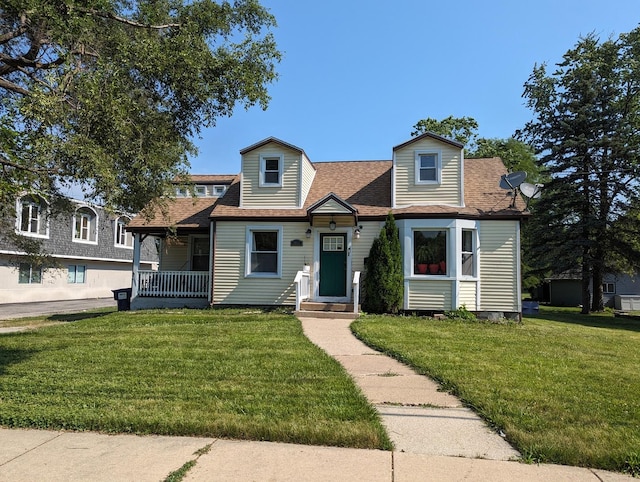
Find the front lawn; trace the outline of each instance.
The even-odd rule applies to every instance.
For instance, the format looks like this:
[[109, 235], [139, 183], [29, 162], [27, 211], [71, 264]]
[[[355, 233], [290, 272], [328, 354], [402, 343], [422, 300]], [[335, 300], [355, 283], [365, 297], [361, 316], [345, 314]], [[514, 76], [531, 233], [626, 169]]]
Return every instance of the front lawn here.
[[267, 314], [252, 310], [176, 310], [151, 312], [93, 313], [72, 316], [59, 314], [46, 322], [57, 321], [56, 326], [46, 326], [30, 332], [0, 335], [0, 426], [204, 436], [369, 448], [390, 448], [390, 443], [376, 413], [337, 362], [305, 338], [299, 321], [291, 315]]
[[442, 321], [413, 317], [365, 316], [351, 326], [356, 334], [370, 345], [414, 366], [417, 370], [439, 381], [496, 427], [504, 431], [509, 441], [529, 460], [623, 471], [640, 475], [640, 322], [616, 319], [611, 316], [582, 316], [575, 310], [543, 310], [540, 315], [523, 319], [523, 324], [495, 324], [475, 322]]

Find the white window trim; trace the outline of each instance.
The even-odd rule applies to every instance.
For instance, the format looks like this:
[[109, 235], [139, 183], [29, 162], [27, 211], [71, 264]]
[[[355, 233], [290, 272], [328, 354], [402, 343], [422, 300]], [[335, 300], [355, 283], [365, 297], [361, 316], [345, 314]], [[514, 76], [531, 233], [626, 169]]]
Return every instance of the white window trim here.
[[[98, 213], [94, 209], [89, 206], [79, 206], [74, 213], [72, 220], [71, 233], [72, 231], [72, 242], [76, 243], [96, 245], [98, 244], [98, 226], [99, 220]], [[85, 208], [89, 209], [93, 214], [95, 218], [95, 241], [89, 240], [91, 239], [86, 240], [81, 238], [76, 238], [75, 231], [75, 227], [78, 214], [78, 211]], [[87, 214], [80, 213], [80, 217], [87, 217]], [[89, 237], [91, 237], [90, 234], [89, 232]]]
[[[283, 183], [283, 172], [284, 156], [281, 154], [277, 155], [260, 155], [260, 164], [259, 183], [259, 187], [282, 187]], [[266, 160], [278, 159], [278, 175], [279, 183], [269, 183], [265, 182]]]
[[[214, 197], [221, 197], [225, 194], [226, 190], [226, 186], [222, 185], [215, 185], [213, 186], [213, 190], [212, 192]], [[219, 189], [222, 192], [218, 192]]]
[[[450, 263], [451, 255], [451, 247], [455, 236], [453, 235], [454, 229], [447, 227], [430, 226], [428, 227], [415, 227], [411, 228], [411, 265], [410, 278], [423, 279], [446, 280], [454, 278], [452, 271], [452, 267]], [[442, 231], [446, 232], [446, 247], [445, 262], [447, 266], [447, 273], [445, 274], [416, 273], [414, 270], [415, 262], [415, 245], [415, 231]]]
[[207, 186], [205, 185], [195, 185], [194, 191], [197, 198], [198, 197], [208, 197], [207, 190]]
[[[282, 278], [283, 240], [283, 226], [263, 225], [246, 226], [245, 251], [245, 277], [250, 278]], [[251, 256], [252, 234], [255, 231], [277, 231], [278, 241], [278, 248], [277, 253], [278, 257], [277, 264], [277, 273], [255, 273], [251, 272]]]
[[[118, 234], [118, 228], [121, 219], [126, 218], [130, 223], [131, 217], [124, 215], [122, 215], [115, 219], [114, 226], [114, 247], [133, 250], [133, 236], [129, 231], [128, 233], [124, 227], [125, 232], [125, 244], [121, 244]], [[131, 244], [130, 246], [126, 244], [127, 239], [131, 240]], [[127, 223], [122, 223], [126, 226]]]
[[[441, 184], [442, 158], [441, 150], [435, 149], [429, 150], [419, 150], [415, 151], [415, 178], [414, 180], [416, 185], [437, 185]], [[423, 155], [436, 155], [436, 167], [435, 165], [436, 173], [436, 180], [420, 180], [420, 167], [421, 169], [420, 156]]]
[[[36, 238], [47, 239], [49, 238], [49, 226], [48, 207], [48, 203], [37, 196], [30, 196], [27, 194], [17, 199], [16, 204], [16, 225], [15, 229], [16, 233], [24, 236]], [[41, 199], [41, 204], [39, 204], [40, 209], [38, 216], [38, 231], [40, 231], [40, 227], [44, 221], [45, 234], [34, 233], [30, 231], [24, 231], [21, 229], [22, 225], [22, 202], [25, 197], [31, 197], [35, 199]]]
[[[479, 254], [478, 246], [479, 246], [479, 236], [477, 228], [461, 227], [459, 235], [460, 239], [460, 252], [458, 253], [460, 265], [460, 274], [459, 279], [467, 281], [479, 279], [478, 272], [479, 268], [478, 264]], [[465, 275], [461, 272], [463, 271], [462, 264], [462, 254], [467, 251], [462, 251], [462, 247], [463, 231], [468, 231], [472, 233], [472, 251], [471, 251], [473, 263], [473, 275]]]

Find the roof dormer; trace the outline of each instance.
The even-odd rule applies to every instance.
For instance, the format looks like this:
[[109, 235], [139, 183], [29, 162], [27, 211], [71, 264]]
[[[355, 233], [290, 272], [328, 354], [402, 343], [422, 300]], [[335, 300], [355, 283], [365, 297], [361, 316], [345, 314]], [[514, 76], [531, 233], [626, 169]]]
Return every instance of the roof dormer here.
[[247, 208], [298, 209], [302, 207], [306, 199], [315, 174], [315, 169], [302, 149], [273, 137], [269, 137], [240, 151], [242, 158], [241, 168], [240, 207]]

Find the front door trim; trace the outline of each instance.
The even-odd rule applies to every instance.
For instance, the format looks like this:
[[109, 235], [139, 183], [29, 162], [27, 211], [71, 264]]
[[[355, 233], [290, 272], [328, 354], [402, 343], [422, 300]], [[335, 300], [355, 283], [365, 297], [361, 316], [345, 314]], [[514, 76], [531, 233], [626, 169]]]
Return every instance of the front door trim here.
[[[337, 228], [333, 231], [326, 229], [314, 229], [314, 252], [313, 275], [313, 296], [315, 301], [324, 302], [347, 302], [351, 301], [351, 282], [352, 262], [351, 257], [352, 231], [349, 227]], [[320, 259], [321, 239], [320, 234], [346, 234], [346, 251], [347, 263], [345, 276], [346, 278], [346, 296], [342, 297], [321, 297], [319, 294]]]

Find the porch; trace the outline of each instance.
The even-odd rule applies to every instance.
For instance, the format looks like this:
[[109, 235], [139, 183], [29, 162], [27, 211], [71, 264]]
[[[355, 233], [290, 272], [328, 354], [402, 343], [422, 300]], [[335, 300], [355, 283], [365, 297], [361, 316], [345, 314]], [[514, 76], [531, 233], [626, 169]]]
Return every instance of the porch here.
[[319, 302], [311, 300], [310, 289], [310, 274], [307, 270], [298, 272], [294, 280], [296, 295], [296, 300], [295, 313], [297, 316], [317, 318], [332, 318], [355, 319], [359, 317], [360, 307], [360, 271], [355, 271], [352, 282], [352, 303], [332, 302]]

